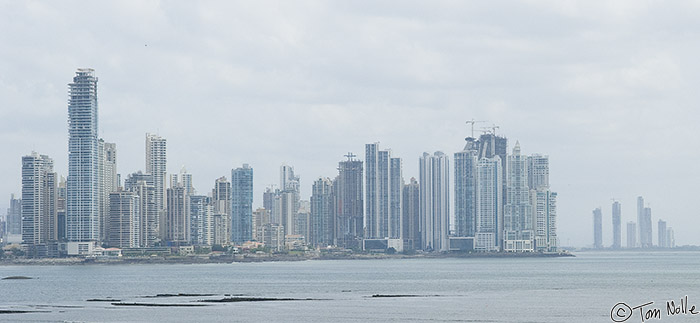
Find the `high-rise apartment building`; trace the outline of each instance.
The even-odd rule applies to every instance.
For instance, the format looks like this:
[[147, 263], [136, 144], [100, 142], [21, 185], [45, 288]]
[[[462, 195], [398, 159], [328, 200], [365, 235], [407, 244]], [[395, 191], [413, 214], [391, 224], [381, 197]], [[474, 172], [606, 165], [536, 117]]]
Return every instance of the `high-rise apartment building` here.
[[160, 240], [159, 216], [160, 212], [156, 206], [156, 191], [152, 174], [145, 174], [140, 171], [129, 175], [124, 182], [124, 190], [135, 193], [139, 198], [139, 209], [140, 213], [139, 234], [139, 246], [144, 247], [154, 247]]
[[661, 248], [668, 248], [669, 246], [667, 240], [668, 242], [667, 235], [667, 223], [664, 221], [660, 219], [658, 222], [657, 226], [658, 234], [658, 247]]
[[346, 161], [340, 161], [338, 169], [339, 173], [333, 185], [334, 192], [336, 199], [336, 245], [345, 248], [353, 249], [361, 247], [361, 241], [364, 237], [363, 222], [364, 218], [363, 207], [363, 187], [362, 183], [363, 173], [363, 162], [354, 158], [354, 154], [348, 153]]
[[69, 153], [67, 187], [67, 208], [66, 212], [67, 230], [66, 236], [69, 241], [98, 241], [100, 237], [99, 198], [98, 183], [98, 124], [97, 79], [93, 69], [78, 69], [72, 83], [69, 84], [68, 124], [69, 128]]
[[100, 240], [107, 241], [108, 239], [110, 224], [110, 214], [109, 210], [110, 204], [110, 193], [117, 191], [118, 186], [117, 179], [117, 165], [116, 144], [106, 142], [102, 139], [98, 139], [98, 192], [99, 214], [101, 229]]
[[614, 249], [621, 249], [621, 206], [618, 201], [614, 201], [612, 205], [612, 217], [613, 239], [613, 243], [611, 247]]
[[21, 199], [17, 199], [14, 194], [11, 194], [9, 206], [11, 206], [7, 210], [6, 227], [7, 225], [7, 233], [13, 235], [21, 235], [22, 233], [21, 227], [22, 227], [21, 203]]
[[36, 257], [48, 256], [48, 243], [58, 240], [57, 230], [56, 195], [57, 182], [56, 173], [53, 172], [53, 160], [46, 156], [34, 152], [30, 155], [22, 157], [22, 202], [21, 206], [22, 228], [22, 242], [27, 248], [29, 256]]
[[403, 215], [402, 228], [403, 232], [402, 236], [403, 238], [404, 250], [416, 250], [421, 248], [420, 213], [420, 188], [419, 184], [415, 178], [411, 178], [408, 184], [403, 187], [403, 206], [402, 211]]
[[652, 230], [651, 209], [644, 206], [644, 200], [642, 196], [637, 197], [637, 220], [639, 243], [639, 247], [644, 248], [648, 248], [652, 247]]
[[379, 150], [379, 142], [365, 145], [365, 163], [366, 167], [365, 180], [366, 196], [365, 203], [366, 233], [365, 238], [380, 239], [386, 238], [397, 239], [401, 237], [401, 212], [403, 179], [402, 174], [402, 162], [400, 158], [391, 158], [391, 150]]
[[533, 217], [535, 221], [535, 247], [537, 251], [546, 251], [553, 252], [557, 250], [559, 243], [558, 243], [556, 219], [557, 219], [557, 209], [556, 205], [557, 197], [557, 193], [553, 192], [548, 189], [540, 189], [536, 190], [531, 190], [533, 207]]
[[142, 240], [140, 236], [141, 231], [140, 227], [142, 214], [140, 208], [139, 196], [136, 193], [127, 191], [118, 191], [109, 194], [110, 202], [109, 210], [110, 214], [109, 224], [110, 224], [107, 237], [107, 241], [110, 246], [120, 248], [135, 248], [142, 247], [140, 243]]
[[594, 242], [593, 244], [594, 248], [599, 249], [603, 247], [602, 236], [602, 213], [601, 208], [597, 208], [593, 210], [594, 236]]
[[221, 177], [215, 181], [215, 186], [212, 192], [212, 199], [214, 216], [213, 223], [213, 244], [222, 245], [227, 245], [230, 243], [231, 231], [231, 182], [228, 181], [226, 177]]
[[420, 212], [422, 235], [421, 240], [424, 250], [445, 251], [449, 250], [449, 244], [448, 240], [449, 228], [450, 201], [449, 194], [449, 161], [447, 155], [439, 151], [431, 155], [425, 152], [419, 160], [420, 188]]
[[158, 211], [159, 233], [159, 239], [165, 239], [166, 205], [166, 168], [167, 164], [166, 145], [166, 139], [154, 134], [146, 133], [145, 146], [145, 153], [146, 173], [152, 175], [153, 179], [153, 184], [155, 191], [155, 206]]
[[312, 194], [310, 201], [311, 212], [310, 216], [309, 227], [310, 234], [307, 238], [308, 243], [314, 246], [318, 246], [323, 247], [333, 245], [335, 241], [335, 197], [333, 193], [333, 182], [328, 178], [319, 178], [313, 183]]
[[285, 236], [295, 234], [296, 230], [295, 222], [299, 208], [300, 194], [300, 184], [299, 177], [295, 175], [293, 167], [285, 164], [280, 166], [280, 184], [281, 190], [278, 194], [277, 203], [279, 207], [275, 210], [279, 212], [280, 223], [283, 225]]
[[532, 206], [530, 202], [531, 197], [528, 176], [528, 157], [521, 154], [519, 142], [516, 142], [512, 155], [507, 156], [507, 184], [506, 191], [507, 197], [504, 212], [504, 231], [503, 235], [504, 243], [503, 247], [505, 251], [521, 252], [534, 250], [534, 223]]
[[253, 192], [253, 168], [247, 164], [243, 164], [243, 166], [232, 170], [231, 191], [232, 196], [231, 201], [232, 222], [231, 227], [231, 241], [238, 244], [248, 241], [252, 239], [252, 214]]
[[214, 238], [213, 226], [214, 222], [213, 215], [213, 206], [211, 203], [211, 198], [207, 196], [197, 195], [189, 195], [190, 221], [190, 240], [193, 245], [212, 245]]
[[476, 174], [478, 159], [478, 143], [473, 137], [467, 137], [467, 142], [463, 150], [454, 154], [455, 180], [455, 236], [460, 237], [474, 237], [476, 230]]
[[503, 189], [502, 182], [503, 172], [502, 163], [499, 156], [488, 158], [481, 158], [477, 164], [476, 193], [476, 222], [475, 249], [482, 251], [496, 251], [501, 249], [503, 239], [502, 235], [503, 231], [503, 209], [501, 205], [502, 201]]
[[637, 243], [636, 234], [637, 234], [636, 223], [630, 220], [627, 224], [627, 248], [633, 248], [637, 247]]
[[186, 216], [190, 213], [185, 210], [189, 205], [189, 197], [186, 193], [185, 187], [179, 184], [166, 190], [167, 199], [166, 204], [167, 206], [165, 224], [165, 240], [175, 245], [186, 245], [190, 243], [190, 219]]

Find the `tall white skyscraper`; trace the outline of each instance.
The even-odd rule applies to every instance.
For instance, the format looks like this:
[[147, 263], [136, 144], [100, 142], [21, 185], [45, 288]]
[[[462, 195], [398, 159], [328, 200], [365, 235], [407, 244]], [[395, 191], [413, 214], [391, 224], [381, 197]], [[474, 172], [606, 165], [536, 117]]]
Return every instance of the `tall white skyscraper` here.
[[499, 251], [502, 245], [503, 219], [502, 206], [501, 208], [503, 190], [502, 181], [503, 174], [500, 156], [496, 155], [491, 158], [481, 158], [477, 164], [476, 213], [476, 222], [475, 249], [482, 251]]
[[521, 154], [520, 145], [517, 141], [512, 153], [507, 158], [507, 187], [506, 192], [507, 196], [504, 212], [504, 233], [503, 235], [504, 243], [503, 247], [505, 251], [513, 251], [517, 252], [530, 251], [534, 251], [534, 237], [532, 211], [532, 207], [530, 203], [530, 189], [528, 185], [528, 160], [527, 156]]
[[450, 206], [449, 189], [449, 161], [447, 155], [441, 152], [435, 152], [432, 156], [425, 152], [419, 161], [420, 179], [419, 183], [420, 189], [420, 205], [421, 239], [424, 250], [445, 251], [449, 250], [449, 242], [448, 238], [449, 230], [449, 210]]
[[644, 200], [642, 196], [637, 197], [637, 222], [639, 242], [639, 247], [644, 248], [648, 248], [652, 247], [652, 230], [651, 209], [644, 206]]
[[550, 191], [549, 178], [549, 157], [538, 154], [533, 154], [527, 158], [528, 181], [530, 189], [531, 198], [533, 227], [535, 234], [535, 247], [537, 251], [556, 251], [558, 244], [558, 240], [556, 232], [556, 216], [557, 212], [556, 207], [557, 193]]
[[155, 207], [158, 211], [157, 219], [159, 228], [158, 235], [160, 239], [165, 239], [166, 199], [166, 168], [167, 164], [166, 147], [166, 139], [154, 134], [146, 133], [145, 150], [146, 173], [152, 175], [153, 184], [155, 191]]
[[396, 239], [401, 238], [401, 207], [403, 179], [402, 174], [402, 162], [400, 158], [391, 158], [391, 150], [379, 150], [379, 142], [365, 145], [365, 162], [366, 166], [365, 181], [366, 192], [365, 207], [365, 220], [366, 238], [373, 239], [392, 238]]
[[98, 241], [100, 237], [99, 196], [98, 187], [98, 124], [97, 77], [95, 77], [94, 69], [78, 69], [72, 83], [69, 84], [68, 122], [69, 126], [69, 155], [67, 185], [66, 236], [69, 241]]
[[53, 172], [53, 160], [47, 156], [34, 152], [30, 155], [22, 157], [22, 202], [21, 206], [22, 228], [22, 240], [28, 251], [28, 255], [34, 257], [46, 256], [48, 252], [47, 245], [50, 241], [57, 241], [57, 215], [56, 211], [57, 191], [56, 173]]
[[101, 226], [101, 241], [108, 241], [110, 214], [109, 210], [110, 204], [110, 193], [117, 191], [118, 186], [117, 179], [117, 173], [116, 144], [112, 143], [107, 143], [102, 139], [98, 139], [98, 178], [99, 210]]
[[299, 177], [295, 176], [293, 167], [285, 164], [280, 166], [280, 185], [281, 189], [277, 201], [277, 207], [276, 209], [279, 213], [280, 222], [283, 226], [285, 235], [292, 235], [296, 232], [295, 220], [296, 220], [299, 208], [300, 194], [300, 184]]

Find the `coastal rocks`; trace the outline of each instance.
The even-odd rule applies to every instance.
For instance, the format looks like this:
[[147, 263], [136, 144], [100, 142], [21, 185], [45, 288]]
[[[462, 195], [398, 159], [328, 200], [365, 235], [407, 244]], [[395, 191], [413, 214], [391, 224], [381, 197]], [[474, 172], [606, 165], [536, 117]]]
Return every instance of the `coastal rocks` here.
[[8, 276], [1, 279], [4, 280], [24, 280], [33, 279], [32, 277], [24, 276]]

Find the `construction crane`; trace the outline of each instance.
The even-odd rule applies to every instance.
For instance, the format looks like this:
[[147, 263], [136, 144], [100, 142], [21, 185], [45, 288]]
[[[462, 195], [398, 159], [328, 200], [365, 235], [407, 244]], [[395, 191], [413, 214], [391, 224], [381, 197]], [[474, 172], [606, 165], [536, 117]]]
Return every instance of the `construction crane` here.
[[471, 137], [474, 138], [474, 127], [475, 123], [480, 123], [485, 122], [487, 121], [477, 121], [473, 119], [471, 120], [466, 121], [466, 124], [471, 124]]

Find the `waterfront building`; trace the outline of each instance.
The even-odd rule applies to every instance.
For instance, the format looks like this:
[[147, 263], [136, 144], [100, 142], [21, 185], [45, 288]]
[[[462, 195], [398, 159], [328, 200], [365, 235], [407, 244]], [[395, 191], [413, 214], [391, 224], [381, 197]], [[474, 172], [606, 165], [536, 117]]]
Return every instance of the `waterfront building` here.
[[521, 154], [519, 142], [516, 142], [512, 155], [508, 156], [507, 167], [507, 203], [504, 210], [504, 218], [503, 247], [505, 251], [516, 252], [529, 252], [534, 251], [534, 233], [533, 228], [534, 224], [532, 208], [530, 201], [531, 196], [528, 184], [528, 157]]
[[231, 182], [228, 181], [226, 177], [221, 177], [215, 181], [215, 186], [212, 192], [213, 216], [213, 241], [212, 243], [220, 245], [227, 245], [230, 243], [231, 231]]
[[56, 180], [57, 175], [53, 171], [53, 160], [47, 156], [34, 152], [30, 155], [22, 157], [22, 201], [21, 205], [22, 231], [22, 243], [30, 257], [44, 257], [48, 255], [48, 244], [58, 239], [57, 231], [56, 194], [57, 185]]
[[284, 228], [278, 224], [268, 223], [258, 228], [257, 236], [259, 237], [261, 242], [272, 251], [280, 251], [285, 249], [285, 243]]
[[636, 232], [637, 234], [636, 223], [632, 221], [631, 222], [630, 220], [627, 224], [627, 248], [635, 248], [637, 245]]
[[659, 219], [657, 226], [658, 234], [658, 247], [661, 248], [667, 248], [669, 247], [667, 235], [667, 224], [664, 220]]
[[328, 178], [319, 178], [313, 183], [312, 190], [312, 195], [310, 199], [311, 214], [309, 223], [310, 231], [307, 240], [312, 246], [326, 247], [334, 244], [335, 238], [335, 197], [333, 193], [333, 182]]
[[365, 144], [365, 159], [366, 171], [365, 175], [366, 199], [365, 217], [366, 223], [366, 238], [374, 239], [391, 238], [401, 238], [401, 211], [402, 195], [401, 190], [403, 185], [402, 170], [402, 162], [400, 158], [391, 158], [391, 150], [379, 150], [379, 143]]
[[501, 161], [499, 156], [495, 156], [491, 158], [481, 158], [477, 164], [476, 217], [475, 249], [481, 251], [499, 251], [502, 245], [503, 216], [501, 204], [503, 191], [502, 182], [503, 170]]
[[176, 246], [182, 245], [186, 245], [190, 243], [190, 219], [186, 216], [190, 213], [185, 210], [189, 203], [189, 197], [186, 193], [187, 191], [181, 183], [178, 183], [173, 187], [166, 189], [167, 198], [165, 202], [167, 206], [165, 224], [165, 240], [169, 243], [171, 243]]
[[155, 247], [160, 242], [159, 227], [160, 223], [159, 219], [160, 213], [156, 205], [156, 191], [154, 183], [154, 179], [152, 174], [145, 174], [140, 171], [135, 173], [129, 174], [124, 182], [124, 190], [135, 193], [139, 198], [139, 209], [140, 213], [139, 234], [139, 246], [145, 248]]
[[416, 250], [421, 248], [420, 213], [420, 186], [416, 179], [412, 177], [407, 185], [404, 186], [403, 191], [403, 218], [402, 225], [403, 235], [402, 233], [404, 250]]
[[476, 181], [477, 175], [476, 175], [478, 159], [478, 143], [472, 136], [465, 139], [467, 142], [463, 150], [454, 154], [455, 179], [455, 237], [474, 237], [476, 230]]
[[310, 234], [310, 223], [309, 223], [311, 215], [310, 216], [311, 211], [310, 200], [299, 200], [299, 208], [296, 215], [294, 222], [294, 234], [298, 236], [304, 237], [304, 240], [307, 241]]
[[57, 191], [56, 211], [57, 215], [57, 237], [59, 241], [66, 241], [66, 201], [67, 197], [66, 192], [66, 181], [64, 177], [60, 175]]
[[337, 246], [350, 249], [358, 249], [362, 246], [361, 241], [364, 237], [364, 232], [363, 223], [364, 219], [363, 182], [363, 162], [356, 159], [354, 154], [349, 153], [345, 156], [347, 160], [339, 162], [338, 171], [338, 176], [333, 184], [334, 193], [336, 198], [336, 232], [335, 237]]
[[21, 235], [22, 233], [21, 227], [22, 227], [21, 202], [21, 198], [17, 199], [13, 193], [11, 196], [9, 203], [9, 207], [7, 210], [7, 216], [6, 220], [7, 232], [8, 235]]
[[68, 122], [69, 128], [69, 158], [68, 163], [66, 219], [67, 225], [66, 233], [68, 241], [79, 242], [98, 241], [100, 236], [99, 198], [98, 185], [98, 117], [97, 84], [98, 80], [93, 69], [78, 69], [72, 83], [69, 84]]
[[644, 200], [642, 196], [637, 197], [637, 220], [639, 243], [639, 247], [644, 248], [648, 248], [652, 247], [652, 230], [651, 209], [647, 207], [644, 207]]
[[194, 245], [212, 245], [214, 233], [213, 232], [213, 207], [210, 197], [201, 195], [189, 195], [189, 206], [190, 210], [189, 214], [190, 224], [190, 242]]
[[110, 202], [110, 193], [117, 191], [118, 186], [117, 173], [117, 165], [116, 144], [106, 142], [102, 139], [98, 139], [98, 191], [99, 215], [101, 227], [100, 240], [104, 241], [108, 241], [110, 214], [109, 210]]
[[159, 230], [159, 239], [165, 239], [166, 205], [167, 200], [166, 195], [166, 172], [167, 160], [166, 139], [154, 134], [146, 133], [145, 146], [145, 153], [146, 173], [152, 175], [153, 179], [153, 184], [155, 191], [155, 207], [158, 212]]
[[593, 244], [594, 248], [599, 249], [603, 247], [602, 240], [602, 213], [601, 208], [597, 208], [593, 210], [594, 235], [594, 242]]
[[672, 228], [670, 227], [668, 227], [666, 231], [666, 244], [667, 248], [674, 248], [675, 246], [675, 241], [674, 232]]
[[232, 170], [231, 191], [232, 198], [231, 199], [232, 206], [231, 207], [232, 218], [231, 233], [231, 242], [238, 244], [252, 240], [252, 214], [253, 192], [253, 168], [247, 164], [243, 164], [243, 166]]
[[419, 160], [420, 188], [420, 219], [422, 231], [421, 234], [422, 250], [447, 251], [449, 248], [448, 238], [449, 230], [449, 210], [450, 206], [449, 189], [449, 161], [447, 155], [439, 151], [431, 155], [425, 152]]
[[295, 222], [299, 208], [300, 194], [300, 184], [299, 177], [295, 175], [293, 167], [284, 164], [280, 166], [280, 184], [281, 190], [278, 194], [277, 201], [280, 222], [283, 226], [285, 235], [294, 235], [296, 232]]
[[109, 246], [120, 248], [137, 248], [142, 247], [140, 234], [141, 232], [140, 226], [141, 222], [140, 198], [136, 193], [128, 191], [117, 191], [109, 194], [110, 202], [109, 210], [110, 212], [110, 218], [108, 222], [110, 225], [107, 231], [107, 242]]
[[257, 236], [258, 230], [261, 227], [266, 224], [271, 223], [271, 216], [269, 210], [263, 208], [259, 208], [252, 212], [253, 231], [252, 229], [253, 236], [253, 240], [260, 241], [263, 239]]
[[540, 189], [536, 190], [531, 190], [533, 205], [533, 216], [535, 223], [535, 247], [537, 251], [546, 251], [553, 252], [557, 250], [559, 244], [557, 234], [557, 227], [556, 223], [557, 217], [557, 193], [553, 192], [548, 189]]
[[613, 239], [613, 243], [611, 247], [614, 249], [621, 249], [621, 206], [618, 201], [614, 201], [612, 205], [612, 217]]

